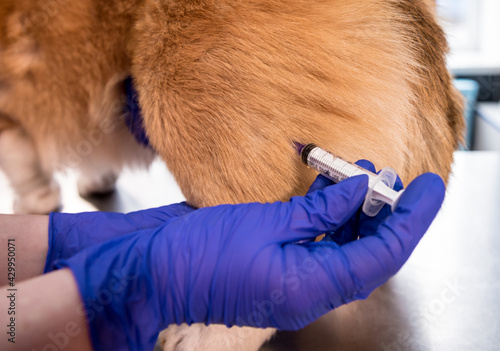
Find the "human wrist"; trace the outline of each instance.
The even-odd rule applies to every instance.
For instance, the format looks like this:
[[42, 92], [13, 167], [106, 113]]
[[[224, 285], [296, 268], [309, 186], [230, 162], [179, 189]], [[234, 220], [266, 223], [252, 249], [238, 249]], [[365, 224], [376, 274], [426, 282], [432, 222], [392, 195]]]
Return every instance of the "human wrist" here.
[[96, 350], [134, 350], [153, 349], [158, 332], [166, 326], [161, 308], [156, 286], [152, 275], [155, 268], [151, 264], [151, 249], [156, 245], [161, 245], [155, 239], [155, 230], [145, 230], [116, 238], [99, 245], [95, 245], [83, 251], [68, 259], [58, 261], [54, 264], [56, 269], [69, 268], [73, 274], [77, 283], [84, 308], [80, 312], [86, 315], [92, 342]]
[[53, 265], [55, 261], [69, 258], [81, 251], [92, 245], [106, 241], [120, 235], [137, 230], [137, 225], [129, 220], [125, 214], [119, 213], [93, 212], [75, 213], [76, 214], [52, 212], [49, 216], [48, 233], [48, 250], [45, 264], [44, 273], [48, 273], [54, 269]]
[[125, 214], [121, 213], [101, 212], [90, 212], [71, 214], [54, 212], [50, 214], [48, 229], [48, 244], [49, 248], [45, 263], [44, 274], [53, 270], [52, 264], [58, 259], [64, 259], [70, 257], [92, 245], [101, 243], [119, 236], [145, 229], [158, 227], [172, 219], [192, 212], [195, 209], [184, 202], [175, 204], [132, 212]]

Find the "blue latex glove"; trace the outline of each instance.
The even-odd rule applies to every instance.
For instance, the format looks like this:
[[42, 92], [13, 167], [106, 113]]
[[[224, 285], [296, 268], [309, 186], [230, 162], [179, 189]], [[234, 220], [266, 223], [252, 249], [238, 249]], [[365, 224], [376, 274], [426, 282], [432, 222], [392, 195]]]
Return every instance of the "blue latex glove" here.
[[[388, 217], [392, 212], [389, 205], [385, 205], [375, 217], [368, 216], [359, 209], [356, 214], [351, 217], [351, 219], [340, 228], [334, 232], [329, 232], [324, 240], [330, 240], [342, 245], [365, 235], [369, 235], [377, 230], [378, 225]], [[308, 193], [312, 192], [330, 185], [334, 184], [331, 180], [321, 175], [319, 175], [311, 186]], [[356, 164], [374, 173], [378, 173], [376, 170], [374, 164], [367, 160], [358, 160]], [[403, 184], [398, 175], [394, 187], [396, 191], [403, 189]]]
[[97, 212], [91, 212], [71, 214], [53, 212], [49, 216], [48, 241], [48, 251], [44, 271], [45, 274], [53, 270], [53, 263], [58, 259], [64, 259], [72, 256], [90, 246], [101, 243], [119, 236], [140, 230], [145, 229], [158, 227], [174, 217], [182, 216], [195, 210], [184, 202], [182, 203], [134, 212], [126, 214], [119, 213]]
[[[48, 251], [44, 269], [44, 274], [53, 271], [53, 264], [56, 260], [69, 258], [92, 245], [101, 243], [114, 238], [140, 230], [158, 227], [170, 219], [187, 214], [195, 210], [185, 202], [133, 212], [127, 214], [107, 212], [86, 212], [73, 214], [54, 212], [50, 213], [49, 217], [48, 240]], [[322, 180], [320, 175], [310, 188], [309, 193], [333, 183], [327, 179]]]
[[216, 323], [298, 330], [332, 309], [359, 298], [364, 298], [374, 289], [385, 282], [401, 268], [438, 212], [444, 197], [444, 184], [438, 176], [426, 173], [410, 184], [401, 198], [395, 212], [387, 216], [373, 232], [341, 246], [331, 242], [314, 242], [298, 245], [293, 242], [311, 238], [328, 231], [338, 231], [360, 208], [367, 190], [367, 176], [359, 176], [311, 193], [305, 197], [296, 197], [285, 203], [225, 205], [197, 210], [186, 215], [172, 219], [158, 228], [145, 230], [116, 238], [99, 245], [92, 246], [69, 259], [57, 262], [57, 268], [69, 267], [73, 272], [86, 308], [92, 342], [96, 350], [152, 350], [159, 331], [173, 323]]
[[[50, 273], [53, 269], [53, 264], [56, 260], [69, 258], [92, 245], [101, 243], [119, 236], [144, 229], [155, 228], [163, 224], [170, 219], [187, 214], [195, 210], [185, 202], [156, 208], [143, 210], [126, 214], [106, 212], [88, 212], [72, 214], [53, 212], [49, 215], [48, 242], [48, 251], [44, 269], [44, 273]], [[332, 183], [330, 181], [324, 185], [316, 181], [312, 186], [315, 190], [321, 185], [323, 187]]]

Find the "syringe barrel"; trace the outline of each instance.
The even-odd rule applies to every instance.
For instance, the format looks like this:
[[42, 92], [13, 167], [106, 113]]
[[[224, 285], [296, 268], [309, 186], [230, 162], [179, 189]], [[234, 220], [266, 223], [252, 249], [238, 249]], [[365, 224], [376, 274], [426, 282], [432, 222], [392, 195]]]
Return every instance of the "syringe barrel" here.
[[307, 144], [304, 148], [301, 155], [303, 162], [310, 167], [315, 169], [328, 178], [336, 183], [353, 176], [357, 175], [366, 174], [370, 177], [375, 177], [377, 175], [347, 161], [336, 155], [330, 153], [313, 144]]
[[387, 176], [394, 179], [387, 179], [365, 169], [326, 151], [313, 144], [307, 144], [301, 151], [301, 157], [303, 162], [310, 167], [313, 168], [329, 179], [336, 183], [353, 176], [365, 174], [369, 177], [369, 182], [368, 186], [370, 190], [367, 196], [363, 210], [369, 215], [376, 215], [382, 206], [381, 202], [389, 204], [394, 211], [402, 192], [398, 192], [392, 189], [395, 181], [396, 173], [391, 169], [387, 169]]

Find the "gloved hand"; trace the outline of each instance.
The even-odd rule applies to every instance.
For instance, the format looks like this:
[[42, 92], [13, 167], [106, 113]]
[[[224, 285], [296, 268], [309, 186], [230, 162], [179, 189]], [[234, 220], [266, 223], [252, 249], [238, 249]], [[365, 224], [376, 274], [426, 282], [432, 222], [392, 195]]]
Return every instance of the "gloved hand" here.
[[139, 230], [158, 227], [170, 219], [176, 217], [184, 215], [195, 210], [195, 209], [183, 202], [177, 204], [133, 212], [127, 214], [102, 212], [90, 212], [71, 214], [52, 212], [49, 216], [48, 241], [48, 251], [44, 271], [45, 274], [53, 270], [53, 263], [58, 259], [63, 259], [68, 258], [90, 246], [95, 244], [102, 243], [113, 238]]
[[[340, 228], [334, 232], [327, 232], [327, 237], [323, 240], [330, 240], [335, 242], [340, 245], [347, 243], [365, 235], [366, 232], [369, 235], [374, 232], [380, 223], [384, 221], [392, 212], [389, 205], [385, 205], [376, 216], [372, 217], [368, 216], [360, 209]], [[321, 175], [319, 175], [311, 186], [308, 193], [334, 184], [331, 180]], [[377, 174], [374, 164], [367, 160], [359, 160], [355, 163], [362, 168]], [[394, 187], [396, 191], [403, 189], [403, 184], [398, 175]]]
[[361, 239], [341, 245], [331, 242], [310, 242], [299, 246], [295, 242], [314, 237], [328, 231], [339, 231], [360, 207], [367, 190], [367, 176], [355, 177], [284, 203], [227, 205], [201, 209], [170, 220], [161, 226], [118, 237], [102, 244], [92, 246], [69, 259], [56, 262], [57, 268], [69, 267], [74, 275], [86, 308], [92, 342], [96, 350], [135, 350], [152, 349], [159, 331], [172, 323], [216, 323], [298, 330], [332, 309], [359, 298], [364, 298], [374, 289], [385, 282], [401, 268], [436, 215], [444, 198], [444, 184], [438, 176], [426, 173], [410, 184], [401, 198], [395, 212], [389, 215], [370, 233], [365, 233]]
[[[155, 228], [163, 224], [170, 219], [187, 214], [195, 210], [185, 202], [133, 212], [127, 214], [107, 212], [88, 212], [71, 214], [54, 212], [50, 213], [49, 217], [48, 240], [48, 251], [43, 273], [50, 273], [53, 269], [53, 264], [56, 260], [69, 258], [92, 245], [101, 243], [119, 236], [144, 229]], [[333, 183], [325, 178], [328, 183], [315, 181], [310, 188], [316, 190], [319, 186], [323, 187]]]

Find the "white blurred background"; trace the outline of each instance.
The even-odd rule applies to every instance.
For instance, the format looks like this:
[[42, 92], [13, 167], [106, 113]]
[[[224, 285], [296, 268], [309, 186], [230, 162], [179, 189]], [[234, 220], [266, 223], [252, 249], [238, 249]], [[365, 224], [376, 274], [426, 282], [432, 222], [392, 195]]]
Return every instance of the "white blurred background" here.
[[500, 0], [437, 0], [438, 12], [442, 24], [446, 31], [451, 50], [448, 60], [449, 67], [458, 79], [457, 86], [467, 98], [467, 109], [465, 115], [467, 124], [466, 141], [462, 149], [469, 150], [500, 151], [500, 9]]

